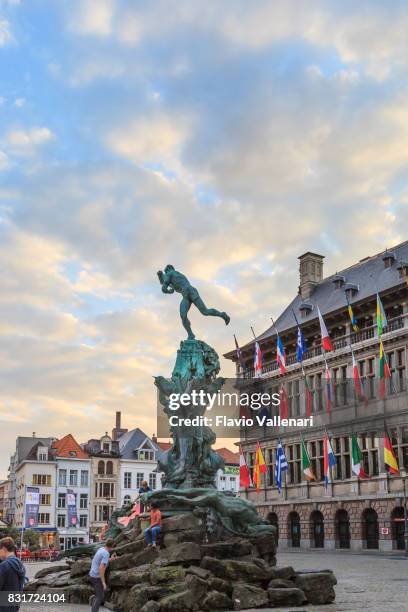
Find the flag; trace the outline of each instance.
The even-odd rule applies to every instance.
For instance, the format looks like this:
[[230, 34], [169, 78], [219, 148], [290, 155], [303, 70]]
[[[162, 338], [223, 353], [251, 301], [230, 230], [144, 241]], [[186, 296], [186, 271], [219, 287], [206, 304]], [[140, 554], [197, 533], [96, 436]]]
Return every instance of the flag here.
[[267, 472], [267, 468], [261, 448], [258, 441], [257, 446], [255, 460], [254, 473], [253, 478], [254, 484], [256, 488], [257, 493], [259, 494], [261, 486], [261, 474]]
[[384, 463], [388, 468], [389, 473], [397, 475], [400, 475], [398, 463], [392, 445], [390, 438], [386, 430], [384, 433]]
[[334, 347], [328, 333], [324, 320], [320, 311], [319, 306], [317, 306], [321, 332], [321, 336], [322, 348], [327, 351], [333, 351]]
[[348, 307], [348, 311], [352, 327], [353, 331], [357, 333], [358, 331], [359, 333], [359, 327], [358, 327], [356, 318], [353, 311], [352, 307], [348, 298], [346, 294], [347, 303]]
[[245, 458], [242, 448], [240, 448], [240, 461], [239, 465], [240, 473], [240, 488], [247, 488], [251, 485], [251, 481], [250, 474]]
[[308, 481], [316, 480], [311, 464], [311, 462], [303, 438], [301, 438], [301, 452], [302, 466], [302, 470], [305, 476]]
[[308, 384], [306, 375], [304, 374], [303, 373], [304, 379], [305, 403], [305, 413], [306, 417], [310, 417], [312, 413], [313, 407], [313, 396]]
[[277, 335], [277, 362], [279, 367], [282, 374], [286, 374], [286, 361], [285, 350], [281, 339], [278, 333]]
[[385, 353], [383, 345], [382, 340], [380, 340], [379, 366], [380, 393], [380, 397], [385, 400], [386, 390], [386, 380], [391, 378], [391, 374], [387, 359]]
[[387, 327], [388, 323], [386, 315], [379, 295], [377, 292], [377, 302], [376, 315], [377, 329], [378, 337], [380, 337], [381, 336], [383, 332], [385, 327]]
[[324, 441], [324, 485], [326, 490], [327, 490], [330, 474], [330, 468], [336, 465], [337, 462], [330, 442], [327, 432], [325, 432]]
[[236, 349], [236, 353], [238, 361], [242, 369], [244, 369], [245, 365], [243, 358], [242, 352], [237, 341], [235, 334], [234, 335], [235, 345]]
[[299, 325], [298, 326], [296, 350], [297, 357], [297, 361], [301, 363], [303, 360], [303, 356], [307, 349], [306, 343], [305, 340], [304, 335]]
[[279, 493], [281, 493], [282, 487], [282, 472], [288, 470], [288, 465], [287, 461], [281, 441], [279, 441], [276, 452], [275, 475], [275, 480]]
[[362, 453], [357, 441], [356, 437], [352, 434], [351, 443], [351, 450], [352, 468], [352, 472], [359, 478], [368, 478], [368, 476], [364, 469], [363, 464], [363, 458]]
[[256, 340], [255, 345], [254, 367], [255, 373], [255, 377], [257, 377], [261, 376], [262, 372], [262, 364], [263, 358], [261, 349], [258, 342]]
[[364, 402], [367, 407], [368, 401], [366, 396], [363, 390], [359, 372], [358, 364], [357, 364], [353, 350], [352, 351], [352, 360], [353, 376], [355, 393], [357, 398]]
[[325, 390], [326, 410], [327, 414], [331, 412], [332, 404], [333, 393], [332, 386], [331, 373], [327, 363], [326, 361], [325, 380], [326, 378]]
[[297, 326], [297, 340], [296, 347], [297, 361], [302, 364], [304, 354], [307, 350], [307, 348], [303, 332], [302, 331], [294, 311], [292, 308], [292, 312]]
[[279, 412], [281, 419], [286, 419], [289, 417], [288, 398], [286, 390], [284, 385], [281, 381], [280, 386], [279, 393], [280, 397]]

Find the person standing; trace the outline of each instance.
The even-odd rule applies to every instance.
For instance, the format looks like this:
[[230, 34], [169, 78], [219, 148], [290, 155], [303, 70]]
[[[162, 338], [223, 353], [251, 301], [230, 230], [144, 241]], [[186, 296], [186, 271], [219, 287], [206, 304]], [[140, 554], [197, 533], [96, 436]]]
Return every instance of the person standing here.
[[[149, 492], [152, 490], [147, 481], [145, 479], [142, 483], [142, 485], [139, 489], [139, 495], [142, 494]], [[140, 501], [140, 512], [144, 512], [145, 508], [143, 501]]]
[[161, 533], [162, 519], [161, 512], [156, 502], [152, 501], [150, 505], [151, 506], [150, 517], [150, 526], [144, 530], [145, 539], [148, 546], [152, 546], [155, 547], [156, 545], [157, 536]]
[[96, 552], [92, 560], [91, 567], [89, 574], [95, 593], [90, 600], [91, 608], [92, 612], [97, 612], [104, 601], [105, 592], [107, 588], [106, 577], [106, 570], [109, 563], [110, 554], [114, 544], [113, 539], [109, 538]]
[[[23, 563], [15, 556], [16, 546], [13, 539], [10, 537], [5, 537], [0, 540], [0, 591], [18, 592], [22, 592], [24, 587], [26, 573]], [[20, 605], [8, 605], [6, 606], [0, 606], [0, 612], [18, 612]]]

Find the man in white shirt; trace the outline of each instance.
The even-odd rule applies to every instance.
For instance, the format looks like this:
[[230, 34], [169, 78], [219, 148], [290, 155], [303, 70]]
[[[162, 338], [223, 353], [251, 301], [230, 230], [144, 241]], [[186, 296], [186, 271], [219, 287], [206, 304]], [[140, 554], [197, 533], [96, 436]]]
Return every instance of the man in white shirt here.
[[105, 573], [109, 562], [110, 554], [114, 544], [113, 539], [108, 539], [103, 546], [98, 549], [93, 558], [89, 575], [95, 591], [95, 595], [91, 599], [91, 606], [92, 612], [97, 612], [104, 601], [104, 594], [107, 588]]

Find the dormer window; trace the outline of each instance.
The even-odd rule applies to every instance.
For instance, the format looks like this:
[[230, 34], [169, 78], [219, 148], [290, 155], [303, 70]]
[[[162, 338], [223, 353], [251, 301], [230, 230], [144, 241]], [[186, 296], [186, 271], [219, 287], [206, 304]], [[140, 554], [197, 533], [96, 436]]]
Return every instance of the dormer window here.
[[387, 250], [382, 258], [384, 263], [384, 268], [388, 268], [392, 267], [393, 264], [396, 259], [396, 258], [395, 254]]
[[75, 451], [69, 451], [69, 456], [71, 457], [75, 457], [77, 456], [77, 452]]
[[344, 287], [345, 292], [348, 299], [350, 300], [357, 294], [359, 290], [359, 286], [356, 284], [351, 283], [347, 283]]
[[336, 274], [333, 278], [334, 289], [340, 289], [345, 283], [345, 277], [342, 275]]
[[103, 443], [103, 444], [102, 448], [103, 452], [108, 453], [110, 452], [110, 444], [108, 443]]
[[301, 317], [303, 318], [305, 317], [312, 312], [313, 308], [313, 305], [309, 303], [305, 302], [304, 302], [300, 304], [299, 309]]
[[399, 272], [399, 277], [404, 279], [408, 280], [408, 262], [402, 261], [401, 261], [397, 268]]
[[48, 448], [46, 447], [40, 447], [38, 448], [37, 457], [38, 461], [47, 461], [48, 459]]

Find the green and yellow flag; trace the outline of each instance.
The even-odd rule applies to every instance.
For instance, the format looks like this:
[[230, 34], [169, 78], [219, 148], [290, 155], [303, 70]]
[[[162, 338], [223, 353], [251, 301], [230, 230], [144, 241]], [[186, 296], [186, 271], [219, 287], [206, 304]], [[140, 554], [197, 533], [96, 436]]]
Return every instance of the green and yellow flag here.
[[391, 378], [391, 374], [390, 370], [384, 349], [383, 344], [381, 339], [380, 342], [379, 365], [380, 394], [380, 398], [384, 399], [386, 394], [386, 380]]

